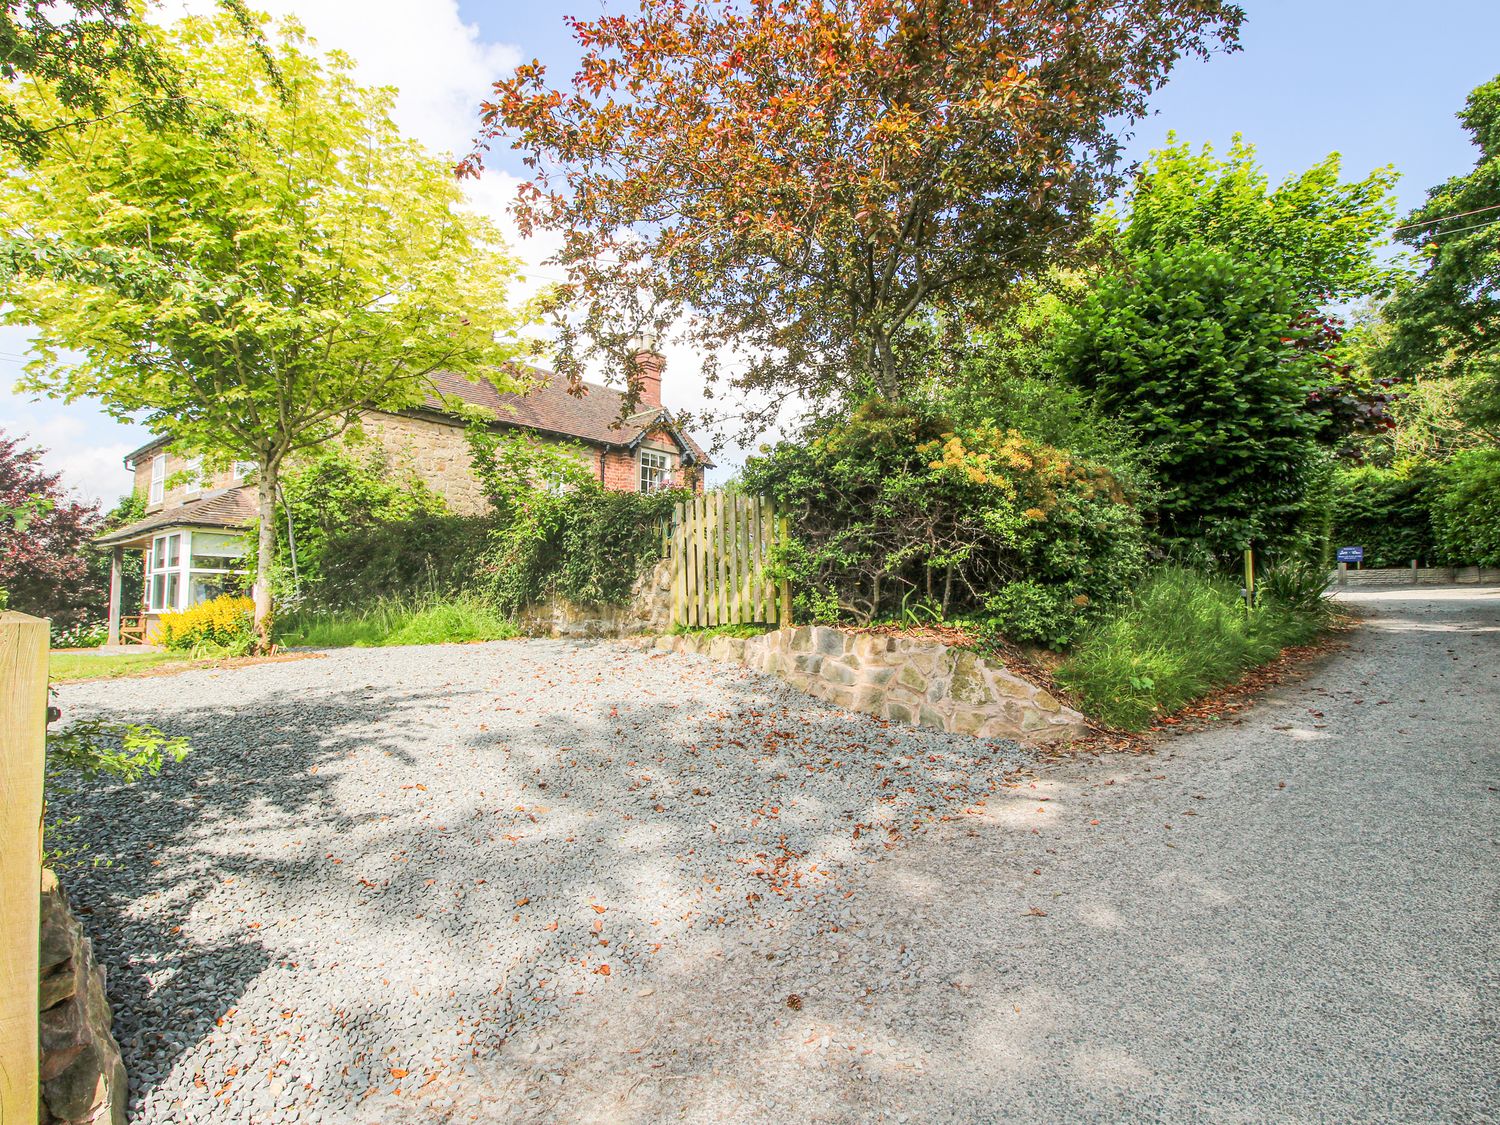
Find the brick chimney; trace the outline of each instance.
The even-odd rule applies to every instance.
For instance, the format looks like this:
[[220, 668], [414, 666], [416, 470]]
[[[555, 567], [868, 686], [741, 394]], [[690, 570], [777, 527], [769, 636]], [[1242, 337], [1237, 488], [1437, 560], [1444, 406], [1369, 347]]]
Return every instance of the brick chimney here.
[[658, 409], [662, 406], [661, 384], [666, 361], [660, 352], [658, 339], [653, 333], [633, 338], [629, 343], [637, 371], [640, 393], [639, 410]]

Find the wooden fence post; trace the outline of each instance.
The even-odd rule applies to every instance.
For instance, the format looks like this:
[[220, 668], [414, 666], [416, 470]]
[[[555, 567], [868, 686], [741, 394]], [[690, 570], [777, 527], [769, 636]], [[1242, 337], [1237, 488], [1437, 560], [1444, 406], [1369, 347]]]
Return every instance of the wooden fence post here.
[[35, 1122], [38, 1109], [38, 962], [42, 795], [47, 701], [48, 621], [8, 611], [0, 615], [0, 1121], [8, 1125]]

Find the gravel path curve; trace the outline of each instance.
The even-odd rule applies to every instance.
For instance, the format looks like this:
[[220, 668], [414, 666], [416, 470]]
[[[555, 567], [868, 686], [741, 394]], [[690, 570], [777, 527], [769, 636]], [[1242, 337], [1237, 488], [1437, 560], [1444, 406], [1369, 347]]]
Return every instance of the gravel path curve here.
[[118, 864], [72, 880], [75, 898], [91, 908], [135, 1076], [134, 1121], [1378, 1121], [1489, 1122], [1500, 1116], [1496, 789], [1500, 789], [1500, 589], [1350, 594], [1368, 620], [1344, 651], [1224, 727], [1166, 742], [1157, 753], [1010, 771], [1028, 760], [1017, 748], [895, 732], [697, 658], [555, 642], [341, 654], [311, 662], [67, 688], [65, 706], [129, 708], [195, 735], [200, 752], [156, 785], [101, 794], [77, 811], [109, 818], [95, 833]]

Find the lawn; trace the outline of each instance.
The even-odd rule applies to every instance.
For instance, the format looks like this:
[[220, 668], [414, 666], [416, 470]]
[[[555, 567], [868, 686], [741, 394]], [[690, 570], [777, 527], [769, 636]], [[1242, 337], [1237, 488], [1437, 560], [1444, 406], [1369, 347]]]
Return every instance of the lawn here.
[[102, 654], [90, 652], [54, 652], [50, 654], [49, 679], [54, 682], [109, 678], [115, 678], [168, 665], [188, 666], [194, 662], [177, 653], [163, 652], [150, 652], [119, 654]]

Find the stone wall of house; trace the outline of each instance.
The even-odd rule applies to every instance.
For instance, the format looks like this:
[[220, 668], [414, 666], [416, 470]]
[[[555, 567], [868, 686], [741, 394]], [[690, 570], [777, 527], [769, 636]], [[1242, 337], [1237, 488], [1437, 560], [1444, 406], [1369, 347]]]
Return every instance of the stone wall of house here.
[[431, 418], [367, 411], [361, 418], [362, 434], [383, 452], [393, 470], [411, 472], [444, 498], [452, 510], [462, 515], [476, 515], [488, 512], [489, 504], [473, 471], [463, 426]]
[[787, 628], [749, 638], [698, 635], [662, 636], [655, 644], [661, 650], [699, 653], [712, 658], [740, 663], [756, 671], [776, 675], [795, 687], [843, 708], [863, 712], [895, 723], [991, 739], [1004, 738], [1033, 743], [1051, 742], [1084, 736], [1089, 731], [1083, 715], [1062, 705], [1053, 695], [1011, 673], [1001, 661], [937, 643], [896, 636], [851, 633], [822, 625]]
[[95, 963], [90, 941], [75, 918], [52, 872], [44, 872], [41, 899], [39, 1022], [41, 1101], [38, 1118], [40, 1125], [73, 1125], [88, 1122], [125, 1123], [127, 1078], [119, 1049], [111, 1033], [112, 1013], [105, 994], [105, 968]]
[[672, 625], [671, 560], [664, 558], [639, 576], [627, 603], [616, 606], [583, 606], [555, 597], [524, 610], [517, 616], [517, 624], [526, 635], [577, 638], [612, 638], [665, 632]]

